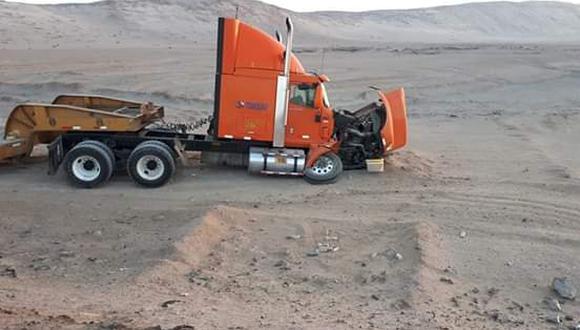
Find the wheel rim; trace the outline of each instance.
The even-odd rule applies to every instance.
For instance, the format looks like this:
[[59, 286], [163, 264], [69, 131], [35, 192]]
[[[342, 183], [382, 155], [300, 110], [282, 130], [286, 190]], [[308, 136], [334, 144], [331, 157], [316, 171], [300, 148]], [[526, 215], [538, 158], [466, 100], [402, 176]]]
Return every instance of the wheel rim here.
[[317, 175], [325, 175], [333, 171], [333, 170], [335, 166], [334, 162], [330, 157], [326, 156], [321, 156], [314, 164], [312, 168], [312, 172]]
[[92, 181], [98, 178], [101, 172], [101, 167], [98, 161], [92, 156], [85, 155], [76, 158], [72, 165], [72, 170], [75, 177], [83, 181]]
[[140, 177], [144, 179], [149, 181], [153, 181], [158, 179], [162, 177], [165, 171], [165, 166], [163, 162], [159, 157], [151, 155], [147, 155], [139, 159], [136, 166], [137, 171]]

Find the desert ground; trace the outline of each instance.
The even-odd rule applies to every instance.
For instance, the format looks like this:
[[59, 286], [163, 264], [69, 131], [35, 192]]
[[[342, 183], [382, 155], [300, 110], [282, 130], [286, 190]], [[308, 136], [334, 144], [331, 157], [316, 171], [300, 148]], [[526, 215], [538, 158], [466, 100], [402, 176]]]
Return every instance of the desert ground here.
[[[69, 185], [62, 173], [47, 177], [46, 151], [39, 147], [30, 161], [0, 165], [0, 329], [472, 329], [573, 329], [580, 321], [580, 301], [559, 298], [551, 287], [553, 277], [565, 277], [580, 289], [580, 43], [509, 43], [398, 44], [338, 47], [297, 49], [306, 68], [324, 71], [332, 80], [328, 87], [333, 106], [353, 110], [377, 97], [367, 86], [407, 88], [410, 142], [405, 150], [389, 156], [384, 174], [346, 171], [338, 183], [315, 187], [298, 178], [252, 176], [245, 169], [209, 166], [198, 162], [180, 169], [170, 184], [155, 190], [141, 189], [121, 174], [100, 189], [80, 190]], [[190, 121], [207, 116], [212, 108], [215, 51], [211, 43], [188, 46], [55, 49], [0, 49], [0, 123], [17, 103], [29, 101], [48, 102], [61, 93], [92, 93], [165, 104], [169, 119]], [[328, 253], [313, 253], [318, 245], [330, 248]], [[549, 303], [558, 298], [562, 311]]]

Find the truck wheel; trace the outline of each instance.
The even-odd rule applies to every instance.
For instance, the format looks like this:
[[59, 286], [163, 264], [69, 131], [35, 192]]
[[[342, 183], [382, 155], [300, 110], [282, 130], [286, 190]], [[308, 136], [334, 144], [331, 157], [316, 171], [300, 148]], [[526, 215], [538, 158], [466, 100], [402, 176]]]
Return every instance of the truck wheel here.
[[341, 160], [339, 156], [333, 153], [328, 153], [321, 156], [317, 159], [313, 165], [305, 170], [305, 180], [312, 184], [327, 184], [336, 182], [339, 176], [343, 170], [343, 165]]
[[83, 188], [93, 188], [105, 182], [111, 177], [113, 170], [113, 163], [108, 153], [98, 146], [91, 144], [78, 145], [68, 152], [64, 160], [65, 169], [69, 179], [74, 184]]
[[139, 144], [142, 145], [157, 145], [163, 148], [171, 154], [174, 159], [178, 158], [177, 157], [176, 152], [168, 145], [160, 141], [156, 140], [149, 140]]
[[102, 142], [95, 140], [86, 140], [81, 142], [76, 146], [89, 145], [93, 145], [98, 147], [105, 151], [107, 153], [111, 160], [113, 165], [113, 169], [117, 168], [116, 167], [116, 160], [115, 155], [113, 151], [109, 146]]
[[173, 156], [161, 145], [144, 142], [135, 148], [129, 157], [127, 163], [128, 172], [132, 179], [139, 185], [149, 188], [159, 187], [168, 182], [175, 172], [175, 162]]

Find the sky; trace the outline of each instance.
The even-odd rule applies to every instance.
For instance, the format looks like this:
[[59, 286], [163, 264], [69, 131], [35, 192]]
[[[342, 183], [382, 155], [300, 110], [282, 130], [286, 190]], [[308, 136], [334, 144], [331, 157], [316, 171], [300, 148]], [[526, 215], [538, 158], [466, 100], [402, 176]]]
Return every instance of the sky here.
[[[349, 11], [359, 11], [383, 9], [402, 9], [428, 7], [443, 5], [449, 5], [470, 2], [484, 2], [489, 0], [476, 1], [456, 0], [365, 0], [351, 0], [347, 1], [329, 0], [262, 0], [265, 2], [296, 11], [336, 10]], [[48, 3], [65, 3], [94, 2], [94, 0], [19, 0], [18, 2], [47, 4]], [[580, 4], [580, 0], [566, 1]]]

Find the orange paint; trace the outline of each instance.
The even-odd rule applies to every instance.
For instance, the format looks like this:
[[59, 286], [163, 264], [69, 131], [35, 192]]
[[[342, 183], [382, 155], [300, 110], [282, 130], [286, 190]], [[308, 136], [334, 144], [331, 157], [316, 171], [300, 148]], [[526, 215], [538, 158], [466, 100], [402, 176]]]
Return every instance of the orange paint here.
[[[219, 113], [217, 137], [224, 138], [232, 136], [234, 140], [249, 137], [254, 141], [272, 142], [273, 138], [276, 95], [276, 78], [283, 73], [283, 63], [285, 47], [271, 36], [260, 30], [235, 19], [225, 18], [223, 27], [222, 56], [222, 65], [220, 86]], [[329, 79], [325, 76], [318, 76], [304, 72], [304, 68], [296, 56], [292, 55], [290, 75], [291, 85], [309, 84], [318, 86], [315, 98], [314, 106], [306, 106], [290, 103], [286, 129], [286, 147], [308, 149], [311, 145], [329, 143], [333, 132], [334, 122], [332, 109], [323, 105], [319, 84]]]
[[386, 108], [387, 114], [387, 122], [382, 131], [383, 138], [386, 140], [386, 151], [391, 152], [402, 148], [406, 146], [408, 137], [407, 134], [408, 128], [406, 110], [405, 95], [404, 88], [399, 89], [387, 92], [379, 92], [379, 95]]

